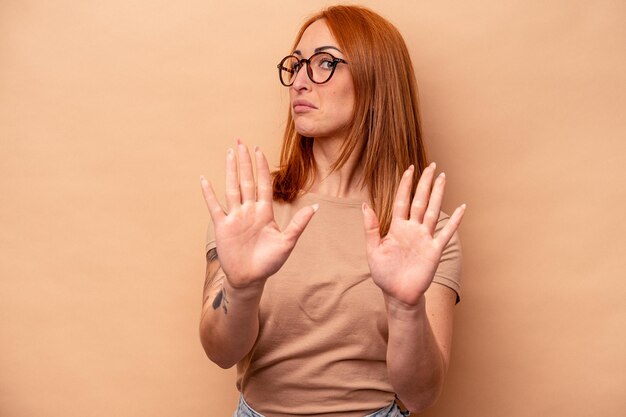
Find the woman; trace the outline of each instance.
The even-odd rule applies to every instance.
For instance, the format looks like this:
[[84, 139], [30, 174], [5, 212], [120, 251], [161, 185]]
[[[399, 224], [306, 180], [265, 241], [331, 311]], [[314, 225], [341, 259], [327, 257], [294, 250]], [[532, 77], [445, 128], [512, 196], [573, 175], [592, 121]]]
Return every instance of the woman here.
[[203, 177], [200, 182], [212, 218], [207, 247], [207, 277], [200, 329], [201, 341], [208, 357], [224, 369], [237, 364], [237, 385], [242, 395], [235, 416], [385, 416], [408, 415], [397, 407], [396, 397], [412, 412], [419, 412], [434, 403], [441, 390], [449, 360], [454, 307], [459, 292], [460, 248], [456, 232], [466, 206], [459, 206], [450, 217], [439, 212], [445, 185], [445, 174], [435, 175], [435, 164], [426, 166], [420, 131], [414, 75], [408, 52], [400, 34], [390, 23], [368, 9], [351, 6], [335, 6], [318, 13], [303, 24], [291, 54], [279, 63], [280, 81], [289, 88], [290, 108], [279, 170], [271, 174], [265, 157], [258, 148], [254, 150], [258, 180], [253, 177], [252, 158], [246, 146], [238, 140], [236, 152], [229, 149], [226, 160], [226, 210], [222, 208], [210, 184]]

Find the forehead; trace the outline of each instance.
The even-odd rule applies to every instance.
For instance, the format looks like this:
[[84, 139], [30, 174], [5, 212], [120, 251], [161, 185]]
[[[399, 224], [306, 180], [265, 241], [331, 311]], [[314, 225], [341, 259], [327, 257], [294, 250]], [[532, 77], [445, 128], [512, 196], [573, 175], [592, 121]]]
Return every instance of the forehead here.
[[323, 18], [312, 23], [304, 32], [295, 49], [301, 51], [304, 56], [308, 56], [313, 54], [315, 49], [321, 46], [333, 46], [338, 47], [338, 44]]

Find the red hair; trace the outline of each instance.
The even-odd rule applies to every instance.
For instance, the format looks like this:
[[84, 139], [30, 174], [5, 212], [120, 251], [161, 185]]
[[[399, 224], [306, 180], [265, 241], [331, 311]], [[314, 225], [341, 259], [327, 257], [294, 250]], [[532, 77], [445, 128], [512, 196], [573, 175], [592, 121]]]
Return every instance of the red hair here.
[[[414, 183], [418, 180], [426, 164], [426, 154], [422, 141], [415, 75], [406, 44], [398, 31], [391, 23], [367, 8], [343, 5], [330, 7], [309, 18], [302, 26], [294, 43], [294, 49], [307, 27], [317, 20], [324, 19], [347, 59], [352, 77], [355, 93], [355, 103], [349, 131], [340, 153], [331, 169], [339, 169], [353, 152], [358, 152], [363, 169], [363, 185], [368, 187], [371, 203], [379, 218], [382, 236], [386, 234], [390, 226], [393, 201], [402, 174], [411, 164], [415, 166]], [[289, 111], [284, 137], [279, 169], [273, 173], [273, 198], [289, 202], [297, 198], [301, 192], [309, 188], [314, 177], [313, 138], [305, 137], [297, 133], [292, 116]]]

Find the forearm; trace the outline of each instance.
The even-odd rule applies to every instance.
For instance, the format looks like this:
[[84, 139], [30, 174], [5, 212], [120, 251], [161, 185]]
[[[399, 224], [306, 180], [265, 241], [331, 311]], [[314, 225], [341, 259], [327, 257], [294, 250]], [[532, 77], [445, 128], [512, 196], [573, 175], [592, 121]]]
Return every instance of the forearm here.
[[438, 345], [426, 313], [424, 295], [416, 307], [409, 307], [387, 297], [386, 300], [389, 332], [387, 356], [387, 365], [390, 381], [397, 395], [407, 408], [413, 412], [419, 412], [431, 406], [437, 399], [442, 389], [446, 367], [443, 356]]
[[238, 362], [251, 350], [257, 337], [259, 329], [259, 305], [263, 289], [262, 286], [254, 288], [237, 289], [230, 286], [227, 279], [224, 277], [216, 282], [217, 291], [213, 292], [214, 296], [205, 301], [200, 322], [200, 336], [203, 347], [208, 357], [222, 368], [230, 368]]

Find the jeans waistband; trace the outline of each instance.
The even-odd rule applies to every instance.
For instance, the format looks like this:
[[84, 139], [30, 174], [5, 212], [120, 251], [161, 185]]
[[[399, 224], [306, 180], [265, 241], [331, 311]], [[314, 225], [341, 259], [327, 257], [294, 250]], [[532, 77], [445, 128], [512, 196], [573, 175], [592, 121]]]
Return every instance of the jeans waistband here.
[[[378, 410], [363, 417], [405, 417], [410, 415], [410, 412], [406, 411], [402, 411], [399, 407], [396, 401], [394, 399], [389, 405]], [[253, 409], [247, 404], [242, 396], [240, 396], [239, 404], [232, 417], [266, 417]]]

